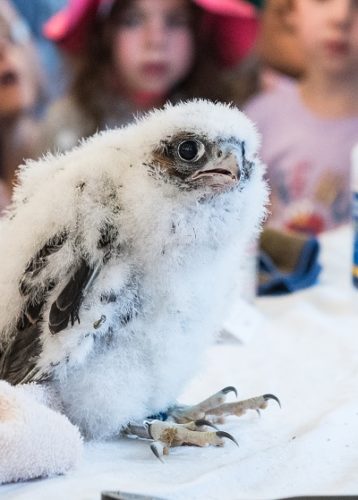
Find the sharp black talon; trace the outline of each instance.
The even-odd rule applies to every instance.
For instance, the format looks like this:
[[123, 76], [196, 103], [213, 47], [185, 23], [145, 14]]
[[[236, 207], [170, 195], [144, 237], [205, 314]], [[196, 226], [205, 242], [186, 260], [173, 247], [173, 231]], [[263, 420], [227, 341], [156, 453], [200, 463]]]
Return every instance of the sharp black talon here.
[[266, 394], [262, 396], [264, 399], [266, 401], [271, 399], [276, 401], [281, 409], [281, 405], [280, 401], [275, 395], [271, 394]]
[[219, 428], [212, 423], [204, 419], [199, 419], [194, 422], [196, 426], [200, 427], [202, 426], [206, 426], [211, 427], [217, 430]]
[[229, 393], [230, 392], [234, 392], [236, 397], [237, 397], [237, 391], [235, 387], [231, 386], [228, 386], [223, 389], [222, 390], [221, 392], [225, 394]]
[[158, 459], [163, 463], [164, 463], [154, 443], [153, 442], [150, 446], [150, 448], [153, 453], [156, 457]]
[[230, 434], [224, 431], [219, 431], [215, 434], [219, 437], [225, 437], [231, 440], [232, 441], [239, 447], [239, 445], [235, 438]]

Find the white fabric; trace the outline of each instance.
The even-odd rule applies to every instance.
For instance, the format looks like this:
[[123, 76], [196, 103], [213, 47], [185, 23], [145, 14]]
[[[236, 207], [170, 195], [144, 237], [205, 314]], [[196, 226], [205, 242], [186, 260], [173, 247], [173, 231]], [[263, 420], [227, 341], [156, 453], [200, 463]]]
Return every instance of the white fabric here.
[[0, 381], [0, 483], [48, 476], [67, 472], [76, 466], [80, 460], [82, 452], [82, 439], [77, 428], [70, 423], [67, 417], [43, 405], [50, 402], [48, 397], [41, 387], [32, 384], [25, 386], [12, 386], [4, 381]]
[[221, 428], [235, 435], [241, 448], [228, 441], [224, 448], [205, 448], [183, 447], [173, 450], [164, 465], [155, 459], [146, 443], [138, 440], [86, 444], [84, 459], [77, 469], [67, 475], [28, 483], [0, 486], [1, 500], [59, 499], [98, 500], [102, 490], [118, 490], [153, 495], [168, 499], [270, 499], [284, 496], [310, 494], [358, 494], [358, 402], [356, 396], [358, 381], [358, 291], [350, 285], [351, 235], [347, 228], [323, 236], [322, 262], [324, 267], [319, 286], [286, 297], [262, 298], [257, 301], [259, 311], [251, 324], [252, 332], [241, 342], [219, 343], [208, 352], [205, 367], [183, 394], [181, 402], [194, 403], [226, 385], [237, 385], [240, 399], [271, 391], [281, 398], [282, 410], [272, 401], [260, 419], [254, 411], [238, 419], [232, 418]]

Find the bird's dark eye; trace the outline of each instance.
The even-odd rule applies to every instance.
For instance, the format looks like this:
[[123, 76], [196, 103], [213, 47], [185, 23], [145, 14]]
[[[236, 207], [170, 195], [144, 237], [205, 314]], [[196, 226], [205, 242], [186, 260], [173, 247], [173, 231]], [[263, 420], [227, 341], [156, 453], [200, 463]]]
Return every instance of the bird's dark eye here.
[[187, 162], [192, 161], [196, 161], [201, 158], [204, 152], [204, 146], [201, 142], [194, 140], [186, 140], [181, 142], [178, 146], [178, 155], [180, 159]]

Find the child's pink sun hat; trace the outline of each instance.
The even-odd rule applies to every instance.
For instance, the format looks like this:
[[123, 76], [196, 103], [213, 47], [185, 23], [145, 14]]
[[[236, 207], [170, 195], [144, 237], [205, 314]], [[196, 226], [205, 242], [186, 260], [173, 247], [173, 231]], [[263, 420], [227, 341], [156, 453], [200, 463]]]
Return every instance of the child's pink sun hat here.
[[249, 1], [241, 0], [192, 0], [207, 13], [203, 20], [205, 32], [212, 42], [217, 59], [220, 65], [228, 67], [233, 66], [242, 60], [250, 51], [254, 46], [258, 32], [259, 24], [257, 16], [257, 11]]
[[[206, 12], [203, 22], [206, 35], [212, 40], [219, 63], [224, 66], [230, 66], [240, 61], [249, 51], [255, 42], [258, 29], [258, 22], [255, 8], [248, 0], [191, 0]], [[44, 35], [58, 45], [67, 52], [75, 54], [80, 54], [86, 44], [89, 34], [91, 24], [99, 12], [105, 12], [109, 10], [114, 0], [69, 0], [68, 6], [49, 19], [43, 28]]]

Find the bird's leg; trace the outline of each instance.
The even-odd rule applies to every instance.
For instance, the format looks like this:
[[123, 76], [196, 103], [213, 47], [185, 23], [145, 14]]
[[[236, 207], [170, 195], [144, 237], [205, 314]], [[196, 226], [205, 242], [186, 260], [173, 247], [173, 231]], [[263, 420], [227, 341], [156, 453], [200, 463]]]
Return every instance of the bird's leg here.
[[[199, 420], [190, 422], [183, 424], [179, 424], [174, 422], [157, 420], [146, 421], [142, 424], [130, 424], [124, 429], [123, 433], [127, 436], [135, 436], [140, 438], [152, 440], [151, 451], [161, 460], [161, 454], [168, 455], [170, 448], [185, 445], [192, 445], [201, 447], [209, 445], [220, 446], [224, 446], [224, 438], [228, 438], [237, 444], [236, 440], [227, 432], [217, 430], [217, 428], [209, 422], [204, 420]], [[209, 431], [207, 427], [213, 427], [216, 431]]]
[[240, 416], [244, 414], [248, 410], [254, 410], [258, 411], [267, 407], [268, 400], [273, 399], [280, 405], [279, 399], [275, 396], [271, 394], [267, 394], [237, 402], [225, 403], [225, 400], [228, 393], [233, 392], [237, 395], [237, 391], [233, 386], [228, 386], [196, 405], [190, 406], [175, 406], [168, 411], [169, 416], [177, 423], [183, 423], [198, 419], [207, 419], [214, 422], [223, 423], [225, 416], [233, 415]]
[[[218, 446], [224, 446], [224, 438], [228, 438], [237, 444], [235, 438], [226, 432], [218, 430], [212, 422], [223, 421], [224, 416], [233, 415], [240, 416], [248, 410], [258, 410], [266, 408], [268, 401], [273, 398], [280, 405], [279, 399], [271, 393], [237, 402], [226, 403], [225, 400], [228, 393], [233, 392], [237, 395], [235, 387], [228, 386], [196, 405], [190, 406], [177, 405], [169, 409], [166, 414], [167, 420], [150, 419], [140, 424], [131, 422], [122, 432], [127, 436], [134, 436], [152, 441], [151, 448], [152, 452], [161, 460], [161, 454], [167, 455], [170, 448], [184, 445], [205, 446], [209, 445]], [[214, 431], [207, 429], [211, 427]]]

